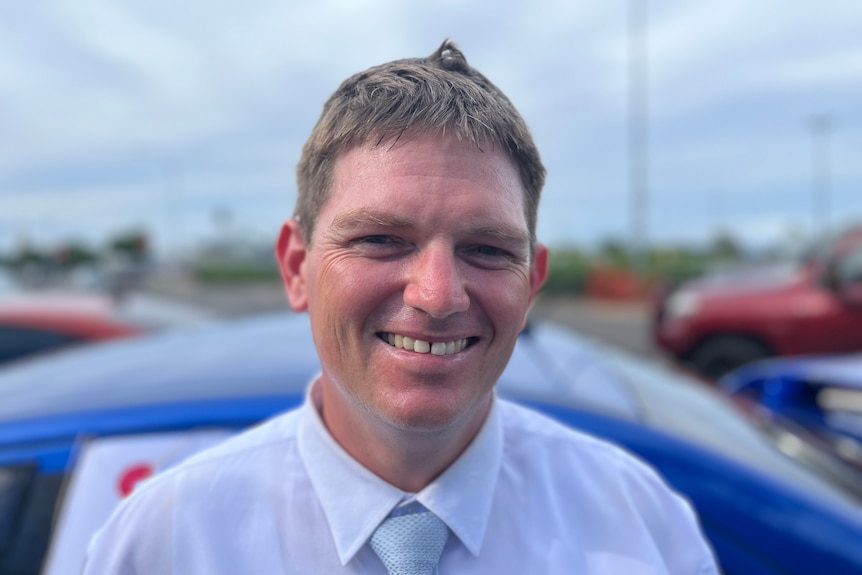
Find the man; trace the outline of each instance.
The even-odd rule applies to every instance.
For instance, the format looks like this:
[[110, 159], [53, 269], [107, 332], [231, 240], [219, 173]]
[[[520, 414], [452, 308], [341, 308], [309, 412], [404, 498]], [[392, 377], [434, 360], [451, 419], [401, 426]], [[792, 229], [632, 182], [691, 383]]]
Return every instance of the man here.
[[276, 251], [292, 308], [308, 312], [323, 371], [310, 387], [306, 404], [204, 453], [143, 485], [117, 512], [91, 545], [86, 573], [214, 575], [262, 573], [450, 574], [567, 573], [608, 574], [704, 574], [717, 572], [692, 511], [650, 469], [614, 447], [573, 432], [541, 416], [494, 397], [494, 385], [507, 364], [530, 305], [547, 274], [548, 250], [535, 241], [536, 211], [545, 172], [526, 125], [505, 95], [468, 64], [458, 48], [447, 40], [431, 57], [398, 61], [367, 70], [345, 81], [328, 101], [299, 161], [297, 213], [283, 226]]

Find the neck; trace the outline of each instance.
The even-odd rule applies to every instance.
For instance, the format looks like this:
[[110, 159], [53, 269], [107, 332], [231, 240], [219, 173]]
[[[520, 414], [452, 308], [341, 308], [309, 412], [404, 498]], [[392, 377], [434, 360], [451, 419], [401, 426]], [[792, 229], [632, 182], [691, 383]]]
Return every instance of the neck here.
[[327, 402], [325, 388], [317, 405], [325, 425], [333, 437], [348, 454], [365, 467], [387, 482], [407, 492], [416, 493], [422, 490], [454, 462], [477, 435], [489, 412], [492, 398], [482, 407], [479, 413], [470, 414], [458, 422], [439, 429], [406, 429], [390, 422], [357, 415], [331, 408], [339, 402]]

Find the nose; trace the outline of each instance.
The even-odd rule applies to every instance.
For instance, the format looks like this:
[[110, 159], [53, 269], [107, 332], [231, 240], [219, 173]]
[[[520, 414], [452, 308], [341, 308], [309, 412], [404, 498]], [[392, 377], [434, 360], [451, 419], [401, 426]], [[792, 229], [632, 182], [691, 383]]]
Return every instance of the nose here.
[[466, 311], [471, 303], [465, 287], [465, 283], [458, 259], [451, 249], [440, 246], [433, 246], [420, 251], [408, 265], [408, 277], [403, 296], [405, 304], [425, 312], [432, 317], [441, 319], [456, 313]]

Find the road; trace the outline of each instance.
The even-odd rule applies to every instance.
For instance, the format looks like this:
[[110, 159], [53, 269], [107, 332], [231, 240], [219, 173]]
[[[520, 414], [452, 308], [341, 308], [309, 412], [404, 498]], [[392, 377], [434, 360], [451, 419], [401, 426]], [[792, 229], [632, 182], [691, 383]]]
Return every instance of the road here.
[[530, 315], [537, 320], [556, 322], [588, 336], [643, 356], [654, 358], [664, 357], [652, 343], [649, 334], [649, 309], [641, 303], [592, 300], [577, 298], [544, 298], [539, 296]]

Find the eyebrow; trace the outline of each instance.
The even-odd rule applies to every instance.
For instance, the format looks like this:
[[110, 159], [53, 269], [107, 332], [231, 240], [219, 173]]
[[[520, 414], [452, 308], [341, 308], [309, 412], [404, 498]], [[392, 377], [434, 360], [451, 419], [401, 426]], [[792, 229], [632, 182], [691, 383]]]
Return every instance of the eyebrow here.
[[350, 210], [337, 215], [333, 220], [330, 226], [331, 229], [337, 232], [347, 231], [354, 228], [369, 225], [375, 225], [393, 228], [407, 228], [415, 226], [415, 222], [409, 219], [396, 216], [394, 214], [381, 210], [376, 210], [365, 208]]
[[[397, 229], [402, 228], [413, 228], [418, 226], [414, 220], [401, 217], [386, 211], [366, 208], [361, 208], [347, 211], [336, 216], [331, 223], [330, 229], [337, 233], [343, 233], [362, 226], [371, 225]], [[501, 241], [508, 242], [530, 244], [530, 237], [527, 232], [516, 227], [506, 225], [496, 226], [481, 225], [474, 228], [468, 228], [467, 233], [474, 235], [492, 237]]]

